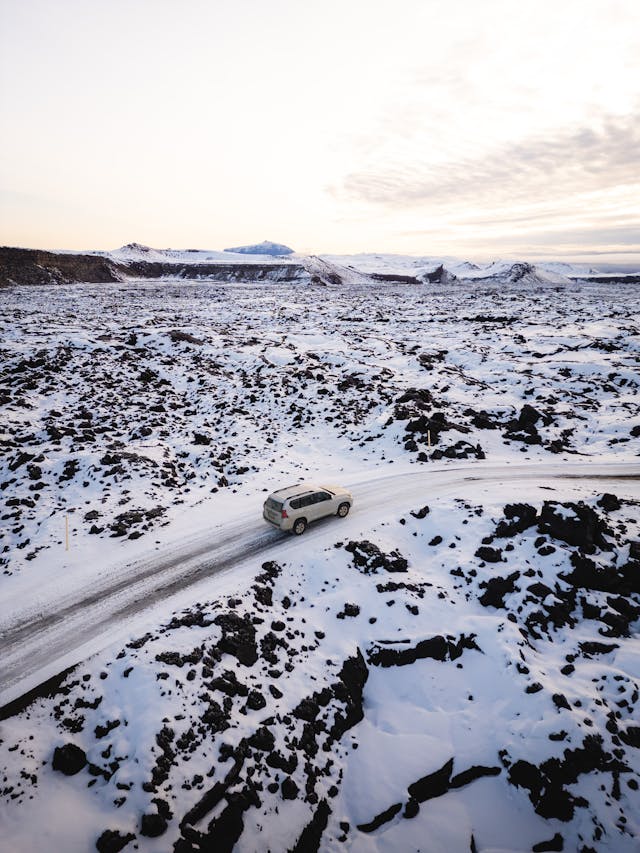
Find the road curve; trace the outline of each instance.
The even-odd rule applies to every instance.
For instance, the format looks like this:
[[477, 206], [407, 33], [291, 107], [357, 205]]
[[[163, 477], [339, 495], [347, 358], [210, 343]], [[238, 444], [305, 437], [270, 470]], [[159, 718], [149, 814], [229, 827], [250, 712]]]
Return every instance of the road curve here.
[[376, 476], [347, 483], [355, 495], [354, 509], [346, 521], [327, 519], [310, 527], [301, 539], [280, 533], [257, 518], [255, 526], [248, 526], [246, 517], [232, 522], [125, 565], [106, 576], [46, 603], [46, 613], [41, 606], [11, 614], [4, 614], [0, 622], [0, 708], [63, 669], [77, 663], [119, 637], [135, 633], [134, 619], [162, 603], [166, 612], [171, 612], [171, 598], [223, 571], [236, 567], [249, 560], [288, 559], [330, 545], [338, 537], [361, 534], [362, 528], [391, 513], [395, 516], [417, 506], [447, 496], [464, 497], [479, 485], [520, 484], [517, 499], [526, 499], [526, 486], [550, 485], [561, 492], [561, 483], [582, 484], [586, 490], [609, 491], [640, 499], [640, 463], [556, 463], [454, 465], [440, 468], [422, 465], [414, 471], [393, 474], [377, 470]]

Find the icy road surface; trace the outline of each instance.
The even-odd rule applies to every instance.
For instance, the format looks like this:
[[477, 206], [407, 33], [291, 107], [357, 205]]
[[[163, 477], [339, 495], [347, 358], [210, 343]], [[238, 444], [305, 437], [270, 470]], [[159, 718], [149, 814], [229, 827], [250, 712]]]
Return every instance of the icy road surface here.
[[0, 641], [3, 649], [0, 664], [0, 707], [68, 667], [74, 665], [120, 637], [126, 637], [153, 622], [154, 615], [211, 594], [211, 576], [238, 568], [249, 560], [287, 559], [287, 555], [319, 550], [339, 539], [355, 538], [373, 522], [390, 518], [428, 501], [453, 496], [469, 498], [480, 489], [486, 493], [507, 485], [512, 500], [526, 500], [531, 490], [552, 488], [553, 498], [562, 499], [569, 490], [574, 496], [577, 488], [602, 491], [615, 488], [619, 494], [640, 500], [640, 463], [586, 463], [516, 464], [483, 464], [430, 468], [351, 481], [345, 484], [354, 492], [355, 506], [347, 520], [329, 519], [313, 524], [300, 539], [270, 528], [261, 518], [262, 493], [246, 503], [242, 514], [197, 536], [190, 536], [157, 554], [95, 574], [91, 580], [56, 593], [56, 582], [25, 597], [24, 592], [4, 601], [0, 621]]

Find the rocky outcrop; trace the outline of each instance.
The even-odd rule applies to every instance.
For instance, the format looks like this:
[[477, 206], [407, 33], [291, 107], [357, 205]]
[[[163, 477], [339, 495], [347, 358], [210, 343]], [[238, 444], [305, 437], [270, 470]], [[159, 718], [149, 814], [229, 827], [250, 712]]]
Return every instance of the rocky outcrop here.
[[141, 261], [132, 261], [126, 264], [117, 265], [120, 272], [127, 277], [150, 279], [171, 278], [177, 279], [234, 282], [261, 282], [265, 281], [286, 282], [310, 279], [303, 266], [296, 264], [260, 264], [256, 263], [238, 264], [226, 264], [214, 263], [208, 264]]
[[422, 280], [426, 283], [448, 284], [457, 281], [457, 276], [446, 269], [443, 265], [439, 265], [433, 270], [429, 272], [425, 272], [422, 276]]
[[0, 247], [0, 286], [19, 285], [65, 284], [82, 282], [93, 283], [111, 283], [132, 278], [155, 279], [167, 278], [193, 280], [244, 282], [276, 281], [280, 282], [307, 281], [311, 278], [301, 264], [261, 263], [232, 264], [212, 263], [184, 263], [165, 261], [131, 260], [123, 263], [98, 254], [55, 253], [46, 251], [5, 247]]
[[457, 660], [462, 654], [465, 649], [481, 650], [475, 642], [475, 634], [466, 635], [462, 634], [456, 642], [454, 637], [445, 639], [441, 634], [418, 642], [416, 646], [400, 649], [387, 648], [375, 643], [369, 650], [369, 663], [385, 668], [393, 666], [403, 666], [412, 664], [421, 659], [431, 659], [443, 662]]
[[414, 276], [399, 274], [372, 273], [370, 277], [375, 281], [379, 281], [410, 284], [421, 284], [420, 280]]
[[0, 286], [16, 284], [25, 285], [59, 284], [76, 282], [103, 283], [118, 282], [122, 277], [121, 272], [113, 261], [99, 255], [54, 253], [45, 251], [7, 247], [0, 247]]
[[477, 284], [494, 284], [498, 283], [507, 284], [533, 285], [550, 284], [568, 284], [570, 279], [560, 274], [551, 272], [542, 268], [526, 262], [516, 262], [509, 266], [499, 263], [491, 267], [486, 268], [486, 275], [479, 277], [475, 276], [470, 280]]

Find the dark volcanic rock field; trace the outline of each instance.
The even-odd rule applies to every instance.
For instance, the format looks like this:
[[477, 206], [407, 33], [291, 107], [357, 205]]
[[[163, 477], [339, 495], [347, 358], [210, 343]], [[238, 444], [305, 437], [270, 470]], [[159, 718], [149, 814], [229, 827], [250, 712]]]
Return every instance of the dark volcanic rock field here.
[[[461, 495], [419, 493], [413, 508], [374, 518], [355, 514], [315, 539], [307, 535], [269, 561], [251, 558], [188, 589], [190, 606], [159, 618], [137, 614], [126, 637], [3, 710], [0, 725], [0, 833], [11, 849], [167, 853], [310, 851], [637, 850], [640, 833], [639, 621], [640, 617], [640, 525], [638, 507], [619, 478], [617, 491], [601, 483], [476, 482], [470, 475]], [[446, 466], [451, 462], [637, 462], [640, 443], [640, 292], [631, 285], [505, 286], [390, 284], [335, 286], [293, 283], [241, 284], [166, 281], [19, 287], [1, 289], [0, 582], [7, 603], [29, 588], [48, 621], [57, 619], [35, 593], [57, 583], [65, 593], [64, 522], [68, 518], [75, 580], [92, 577], [92, 558], [124, 559], [138, 546], [159, 547], [158, 530], [229, 496], [244, 500], [299, 477], [352, 477]]]
[[172, 507], [192, 503], [216, 490], [239, 487], [270, 470], [297, 477], [299, 472], [388, 463], [394, 460], [589, 458], [637, 459], [640, 442], [639, 384], [640, 378], [639, 291], [632, 286], [594, 285], [496, 289], [467, 286], [396, 286], [225, 285], [163, 282], [3, 289], [0, 348], [0, 502], [2, 509], [0, 564], [5, 575], [19, 570], [60, 539], [63, 513], [71, 512], [72, 537], [138, 537], [172, 518]]

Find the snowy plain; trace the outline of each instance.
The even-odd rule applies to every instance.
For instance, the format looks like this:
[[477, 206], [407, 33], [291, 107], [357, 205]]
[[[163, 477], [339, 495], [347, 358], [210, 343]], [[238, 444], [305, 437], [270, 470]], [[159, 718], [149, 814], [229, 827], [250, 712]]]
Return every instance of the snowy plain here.
[[[3, 658], [2, 704], [70, 665], [75, 667], [42, 696], [0, 723], [1, 830], [11, 850], [56, 849], [231, 850], [526, 850], [554, 838], [552, 849], [637, 850], [638, 781], [639, 590], [625, 585], [640, 534], [638, 507], [640, 294], [634, 286], [559, 283], [536, 286], [350, 284], [344, 287], [131, 281], [120, 284], [8, 289], [2, 292], [3, 515], [0, 632], [24, 657]], [[301, 479], [350, 484], [357, 499], [352, 516], [319, 524], [298, 541], [262, 523], [259, 508], [268, 490]], [[55, 749], [72, 743], [88, 761], [72, 776], [52, 769]], [[532, 506], [530, 525], [495, 538], [508, 506]], [[581, 510], [580, 529], [592, 531], [590, 542], [565, 532]], [[92, 610], [88, 599], [103, 587], [108, 594]]]

